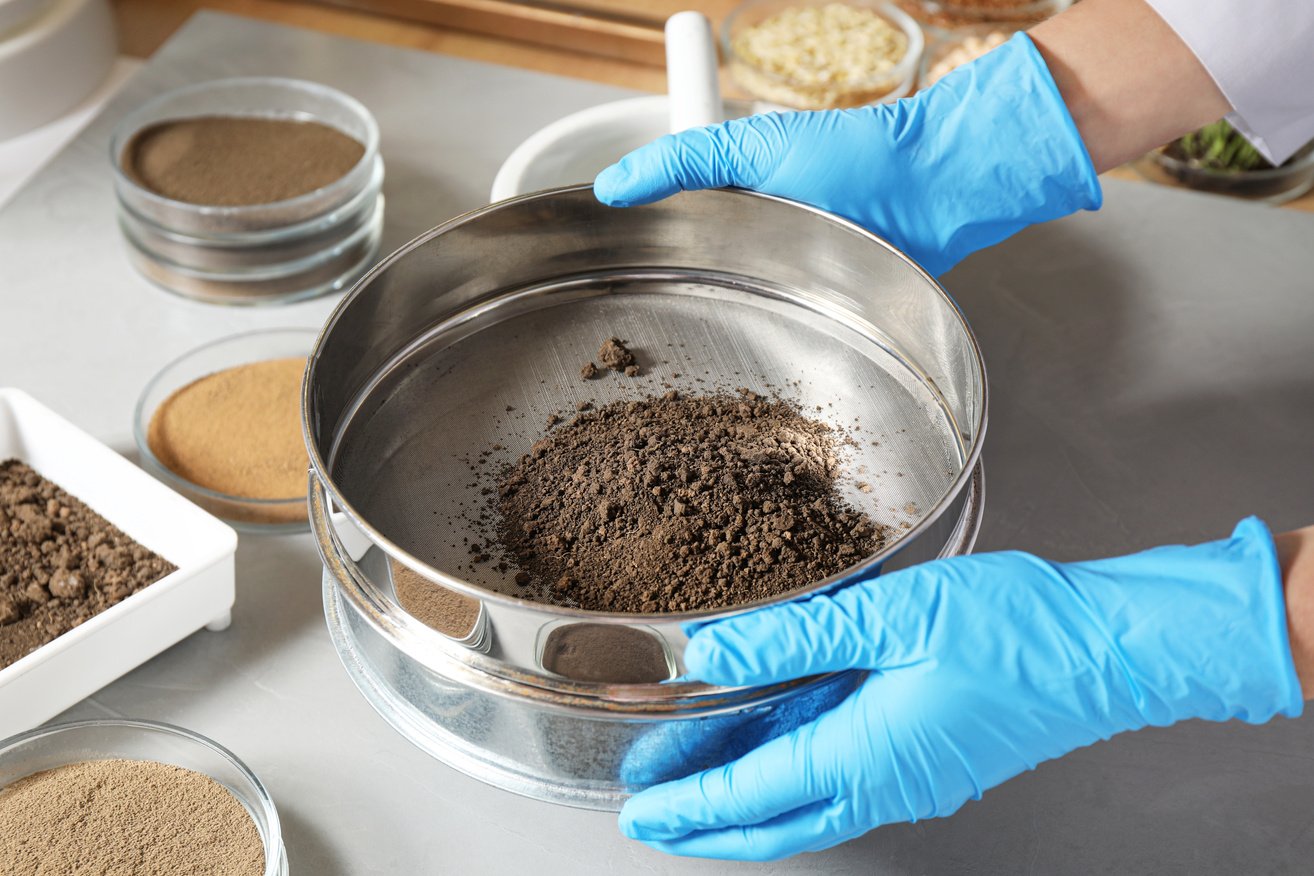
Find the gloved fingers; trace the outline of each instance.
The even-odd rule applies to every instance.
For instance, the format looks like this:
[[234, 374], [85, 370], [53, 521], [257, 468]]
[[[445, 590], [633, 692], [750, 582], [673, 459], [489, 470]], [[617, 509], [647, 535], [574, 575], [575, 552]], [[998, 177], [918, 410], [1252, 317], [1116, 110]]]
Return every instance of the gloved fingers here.
[[814, 762], [818, 733], [828, 721], [852, 722], [855, 697], [851, 697], [835, 709], [820, 718], [768, 742], [731, 763], [644, 790], [627, 801], [619, 816], [619, 828], [627, 837], [644, 841], [670, 841], [700, 831], [758, 824], [832, 795], [834, 772]]
[[780, 121], [766, 116], [756, 116], [665, 136], [626, 155], [618, 162], [599, 173], [594, 182], [595, 195], [605, 205], [621, 207], [651, 203], [682, 191], [733, 186], [755, 188], [779, 159], [786, 142]]
[[860, 690], [821, 717], [768, 742], [728, 764], [647, 789], [628, 800], [620, 814], [619, 827], [626, 836], [646, 842], [675, 840], [696, 832], [760, 824], [822, 800], [833, 799], [844, 785], [844, 775], [858, 767], [866, 740], [867, 724], [860, 711]]
[[626, 155], [617, 163], [605, 169], [596, 177], [594, 185], [595, 195], [601, 202], [610, 206], [622, 207], [646, 204], [668, 197], [680, 191], [720, 187], [734, 184], [735, 175], [732, 167], [716, 160], [717, 152], [712, 148], [713, 140], [705, 129], [694, 129], [677, 134], [665, 136]]
[[709, 684], [736, 686], [770, 684], [811, 675], [855, 668], [879, 668], [889, 642], [884, 614], [899, 610], [894, 601], [881, 598], [886, 588], [877, 588], [873, 582], [861, 582], [833, 595], [824, 595], [754, 611], [703, 626], [690, 639], [683, 654], [687, 673]]
[[677, 856], [760, 862], [777, 860], [803, 852], [819, 850], [848, 840], [865, 831], [851, 830], [836, 834], [836, 828], [842, 821], [848, 807], [843, 802], [827, 800], [813, 803], [758, 824], [699, 831], [673, 840], [641, 840], [654, 849]]

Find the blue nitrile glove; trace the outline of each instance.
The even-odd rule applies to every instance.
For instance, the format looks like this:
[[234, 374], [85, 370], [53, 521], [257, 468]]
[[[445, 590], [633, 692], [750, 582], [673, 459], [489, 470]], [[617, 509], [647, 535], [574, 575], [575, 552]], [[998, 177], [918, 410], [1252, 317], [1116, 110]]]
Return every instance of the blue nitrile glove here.
[[1166, 547], [1116, 559], [1059, 565], [1023, 553], [997, 553], [937, 561], [852, 585], [836, 594], [766, 609], [702, 627], [690, 640], [684, 657], [691, 676], [719, 685], [756, 685], [855, 667], [874, 670], [862, 687], [836, 709], [728, 765], [642, 791], [627, 802], [620, 815], [621, 832], [671, 854], [764, 861], [839, 844], [879, 825], [947, 815], [982, 792], [1040, 763], [1121, 732], [1188, 719], [1266, 721], [1276, 714], [1299, 715], [1303, 702], [1288, 643], [1282, 580], [1272, 540], [1264, 524], [1252, 517], [1240, 523], [1230, 539], [1192, 547]]
[[1096, 172], [1043, 59], [1027, 35], [1019, 34], [1006, 44], [953, 72], [919, 95], [891, 104], [852, 110], [764, 114], [667, 136], [631, 153], [598, 175], [594, 189], [601, 202], [617, 207], [649, 203], [683, 190], [738, 186], [801, 201], [844, 216], [888, 239], [937, 276], [968, 255], [1004, 239], [1027, 226], [1101, 205], [1102, 196]]

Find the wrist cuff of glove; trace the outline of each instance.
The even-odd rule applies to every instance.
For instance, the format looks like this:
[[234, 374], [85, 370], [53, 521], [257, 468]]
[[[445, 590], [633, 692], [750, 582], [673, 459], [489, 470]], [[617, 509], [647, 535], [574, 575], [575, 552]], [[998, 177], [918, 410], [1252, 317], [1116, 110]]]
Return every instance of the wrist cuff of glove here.
[[[1304, 702], [1290, 650], [1282, 575], [1271, 533], [1262, 521], [1252, 517], [1240, 522], [1229, 539], [1188, 547], [1165, 547], [1126, 557], [1078, 565], [1091, 586], [1083, 587], [1125, 661], [1123, 668], [1134, 704], [1147, 724], [1164, 725], [1191, 718], [1220, 721], [1236, 718], [1252, 723], [1264, 723], [1276, 715], [1299, 716]], [[1116, 580], [1118, 587], [1101, 586]]]
[[959, 181], [961, 185], [946, 187], [944, 195], [952, 201], [927, 212], [952, 231], [935, 263], [927, 266], [936, 275], [973, 252], [1003, 240], [1027, 226], [1052, 220], [1084, 209], [1097, 210], [1102, 204], [1102, 190], [1092, 160], [1043, 57], [1026, 33], [1019, 33], [1003, 46], [947, 75], [921, 96], [927, 101], [926, 116], [941, 126], [942, 135], [951, 145], [940, 154], [941, 172]]

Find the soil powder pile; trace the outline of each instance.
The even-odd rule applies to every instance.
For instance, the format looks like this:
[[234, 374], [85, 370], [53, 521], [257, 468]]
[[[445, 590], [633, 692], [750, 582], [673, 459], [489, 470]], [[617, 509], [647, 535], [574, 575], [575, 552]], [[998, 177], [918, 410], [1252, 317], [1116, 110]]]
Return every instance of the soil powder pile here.
[[121, 159], [124, 170], [134, 182], [162, 196], [187, 203], [215, 206], [245, 206], [270, 203], [302, 196], [332, 183], [349, 173], [365, 153], [361, 142], [325, 124], [297, 120], [235, 116], [209, 116], [172, 120], [154, 124], [136, 133], [127, 145]]
[[94, 511], [19, 460], [0, 461], [0, 670], [111, 606], [174, 571], [176, 567], [133, 540]]
[[93, 874], [145, 876], [261, 876], [265, 871], [264, 848], [257, 827], [240, 802], [219, 783], [201, 773], [152, 761], [102, 760], [75, 763], [36, 773], [0, 789], [0, 871], [8, 876], [43, 876], [47, 874]]
[[639, 613], [675, 612], [726, 607], [787, 593], [838, 572], [880, 548], [886, 531], [838, 495], [838, 438], [826, 424], [804, 417], [796, 406], [741, 390], [740, 394], [682, 398], [673, 391], [660, 398], [610, 404], [559, 427], [503, 473], [494, 498], [500, 515], [497, 537], [525, 574], [517, 580], [551, 598], [591, 610]]

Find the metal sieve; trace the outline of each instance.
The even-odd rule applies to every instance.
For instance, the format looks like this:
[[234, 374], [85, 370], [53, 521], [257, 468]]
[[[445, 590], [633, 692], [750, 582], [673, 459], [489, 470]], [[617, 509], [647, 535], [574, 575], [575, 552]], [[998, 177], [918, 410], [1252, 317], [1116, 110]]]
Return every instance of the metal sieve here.
[[[572, 187], [507, 200], [457, 218], [404, 246], [361, 279], [329, 318], [309, 359], [302, 413], [311, 462], [310, 517], [325, 565], [325, 609], [337, 649], [359, 689], [402, 734], [447, 763], [497, 785], [548, 800], [610, 809], [634, 789], [725, 760], [830, 708], [861, 679], [854, 673], [764, 688], [724, 689], [682, 680], [685, 625], [836, 587], [864, 574], [970, 551], [979, 527], [983, 488], [979, 457], [986, 417], [986, 382], [978, 346], [957, 308], [932, 278], [878, 237], [829, 214], [781, 199], [735, 190], [686, 193], [648, 207], [617, 210], [599, 205], [589, 187]], [[846, 436], [844, 496], [893, 530], [888, 545], [843, 572], [774, 599], [717, 611], [662, 615], [607, 614], [536, 600], [491, 562], [470, 567], [470, 543], [488, 535], [469, 521], [487, 506], [491, 471], [521, 455], [544, 435], [549, 415], [571, 416], [581, 401], [598, 405], [677, 390], [688, 395], [739, 388], [790, 399]], [[554, 637], [590, 624], [609, 625], [592, 668], [606, 663], [615, 644], [645, 636], [658, 684], [565, 677], [545, 655]], [[453, 637], [426, 626], [401, 609], [391, 575], [395, 563], [481, 603], [474, 626]], [[628, 340], [646, 374], [582, 381], [578, 369], [613, 334]]]
[[[525, 452], [544, 434], [549, 415], [571, 416], [581, 401], [599, 405], [678, 389], [686, 394], [741, 388], [790, 399], [847, 435], [844, 496], [897, 534], [883, 550], [838, 575], [781, 598], [838, 584], [861, 570], [933, 559], [951, 538], [984, 431], [986, 383], [978, 347], [959, 311], [935, 281], [878, 237], [831, 215], [781, 199], [740, 191], [690, 192], [649, 207], [621, 210], [602, 207], [585, 186], [515, 198], [457, 218], [404, 247], [364, 277], [331, 316], [312, 353], [305, 387], [304, 418], [312, 466], [338, 518], [379, 550], [436, 583], [483, 600], [492, 629], [486, 653], [520, 669], [542, 671], [534, 647], [542, 623], [571, 618], [650, 627], [673, 649], [677, 670], [684, 639], [679, 623], [729, 613], [725, 611], [663, 616], [611, 615], [534, 601], [514, 581], [515, 571], [488, 562], [470, 570], [471, 544], [488, 536], [469, 522], [488, 505], [489, 472]], [[583, 381], [578, 370], [611, 335], [624, 337], [645, 366], [644, 376]], [[503, 608], [517, 619], [498, 624]], [[386, 584], [379, 598], [396, 601]]]

